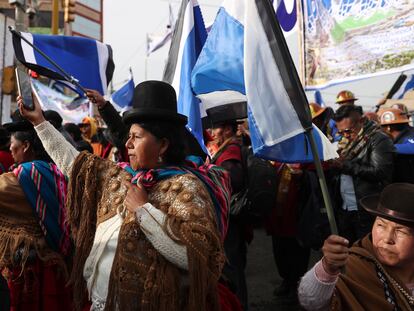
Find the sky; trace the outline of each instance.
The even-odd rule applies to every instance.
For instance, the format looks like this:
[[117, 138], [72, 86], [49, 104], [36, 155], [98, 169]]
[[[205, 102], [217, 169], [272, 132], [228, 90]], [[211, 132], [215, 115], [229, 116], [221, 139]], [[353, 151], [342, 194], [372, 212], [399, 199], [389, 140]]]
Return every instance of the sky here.
[[[118, 88], [129, 78], [129, 67], [132, 68], [135, 84], [148, 79], [162, 79], [163, 70], [168, 54], [169, 45], [146, 57], [146, 33], [164, 33], [169, 19], [169, 2], [176, 16], [181, 2], [177, 0], [104, 0], [104, 42], [112, 46], [114, 55], [115, 69], [113, 80], [114, 90]], [[327, 104], [336, 108], [333, 104], [337, 93], [344, 89], [352, 90], [359, 99], [357, 103], [363, 106], [366, 111], [372, 109], [381, 97], [390, 89], [399, 74], [392, 74], [384, 76], [366, 79], [330, 87], [321, 91], [323, 98]], [[206, 24], [213, 22], [222, 0], [199, 0], [200, 7]], [[292, 34], [287, 40], [293, 59], [298, 61], [298, 40], [296, 34]], [[313, 92], [307, 92], [308, 100], [313, 102]]]
[[[130, 76], [127, 68], [131, 67], [134, 75], [134, 80], [136, 84], [146, 79], [161, 79], [166, 59], [168, 55], [169, 45], [153, 53], [147, 59], [146, 54], [146, 37], [147, 33], [155, 33], [162, 34], [166, 29], [169, 19], [169, 3], [171, 3], [175, 16], [177, 16], [181, 1], [175, 0], [104, 0], [104, 42], [111, 45], [113, 49], [115, 66], [115, 71], [113, 80], [115, 88]], [[206, 23], [212, 22], [222, 1], [220, 0], [199, 0], [205, 22]]]

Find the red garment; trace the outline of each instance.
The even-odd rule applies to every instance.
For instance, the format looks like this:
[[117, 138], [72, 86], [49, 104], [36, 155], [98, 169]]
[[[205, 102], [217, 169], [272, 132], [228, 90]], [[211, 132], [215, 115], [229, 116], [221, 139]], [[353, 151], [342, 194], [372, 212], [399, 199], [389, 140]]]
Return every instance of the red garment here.
[[221, 166], [222, 163], [228, 160], [236, 160], [241, 162], [242, 161], [241, 154], [241, 149], [240, 145], [236, 144], [229, 144], [216, 160], [214, 164]]
[[5, 173], [3, 172], [8, 172], [9, 168], [13, 165], [14, 161], [10, 152], [6, 151], [1, 151], [0, 149], [0, 174]]
[[55, 263], [46, 263], [40, 260], [36, 260], [34, 264], [27, 264], [21, 276], [20, 273], [21, 269], [17, 268], [12, 271], [8, 278], [8, 283], [10, 291], [11, 305], [10, 311], [73, 311], [72, 292], [66, 285], [66, 281], [63, 274]]
[[219, 282], [218, 286], [219, 302], [221, 307], [221, 311], [243, 311], [243, 309], [239, 300], [236, 295], [232, 292], [225, 286]]
[[271, 212], [270, 217], [266, 220], [265, 225], [266, 232], [270, 235], [274, 235], [288, 237], [293, 237], [297, 235], [298, 217], [298, 212], [299, 196], [301, 176], [300, 172], [301, 164], [290, 164], [290, 166], [297, 174], [290, 173], [289, 180], [285, 181], [285, 184], [281, 185], [282, 181], [283, 167], [281, 167], [282, 163], [276, 163], [274, 168], [278, 170], [279, 178], [279, 183], [277, 187], [278, 197], [274, 207]]

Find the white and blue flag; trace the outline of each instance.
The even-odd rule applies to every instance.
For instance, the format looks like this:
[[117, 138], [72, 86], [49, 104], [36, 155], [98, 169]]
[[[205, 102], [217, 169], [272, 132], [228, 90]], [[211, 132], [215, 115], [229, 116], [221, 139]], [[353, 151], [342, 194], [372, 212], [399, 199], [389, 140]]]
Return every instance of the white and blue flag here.
[[206, 151], [203, 138], [203, 131], [200, 113], [200, 100], [194, 96], [191, 87], [191, 73], [203, 46], [207, 36], [204, 22], [199, 5], [196, 0], [183, 0], [180, 9], [178, 18], [176, 22], [167, 63], [165, 68], [163, 80], [171, 84], [174, 88], [177, 94], [177, 108], [178, 112], [188, 117], [188, 121], [187, 128], [197, 140], [202, 148]]
[[[55, 62], [65, 71], [71, 76], [78, 80], [80, 85], [85, 88], [96, 90], [102, 94], [106, 94], [108, 85], [112, 77], [114, 70], [114, 66], [111, 47], [96, 40], [80, 37], [49, 35], [42, 35], [20, 32], [21, 35]], [[16, 57], [22, 64], [41, 75], [57, 80], [66, 80], [63, 74], [53, 65], [32, 47], [13, 33], [13, 44]]]
[[132, 108], [132, 105], [134, 90], [135, 87], [133, 77], [131, 77], [122, 87], [111, 95], [111, 100], [117, 110], [121, 112], [124, 112]]
[[314, 127], [313, 132], [321, 159], [327, 160], [337, 157], [336, 149], [322, 133], [312, 123], [308, 104], [302, 87], [278, 22], [271, 0], [225, 0], [218, 14], [192, 73], [192, 86], [194, 91], [201, 100], [206, 108], [247, 100], [249, 124], [253, 149], [256, 155], [263, 158], [285, 162], [312, 162], [313, 158], [309, 141], [304, 132]]

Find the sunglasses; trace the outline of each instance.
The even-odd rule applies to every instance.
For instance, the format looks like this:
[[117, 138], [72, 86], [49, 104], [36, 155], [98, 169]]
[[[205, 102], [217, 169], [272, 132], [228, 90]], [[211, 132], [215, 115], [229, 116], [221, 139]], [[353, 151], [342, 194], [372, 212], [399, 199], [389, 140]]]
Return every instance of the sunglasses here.
[[338, 134], [341, 136], [344, 136], [352, 134], [354, 131], [354, 129], [350, 129], [349, 128], [342, 130], [338, 130]]

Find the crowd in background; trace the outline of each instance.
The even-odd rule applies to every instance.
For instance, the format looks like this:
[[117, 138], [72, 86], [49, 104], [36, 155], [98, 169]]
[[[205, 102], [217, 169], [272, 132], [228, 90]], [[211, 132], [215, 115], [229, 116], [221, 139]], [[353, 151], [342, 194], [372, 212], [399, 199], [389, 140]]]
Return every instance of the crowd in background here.
[[[311, 270], [317, 277], [306, 275], [299, 288], [299, 300], [306, 309], [317, 310], [331, 304], [338, 309], [364, 306], [354, 294], [352, 280], [339, 277], [350, 253], [347, 248], [355, 243], [362, 249], [378, 247], [367, 236], [379, 236], [376, 226], [388, 227], [390, 222], [403, 223], [402, 232], [414, 240], [412, 212], [407, 209], [399, 210], [395, 205], [405, 205], [395, 193], [411, 198], [414, 190], [408, 186], [414, 181], [414, 132], [410, 112], [403, 104], [381, 109], [376, 112], [363, 112], [351, 91], [341, 91], [337, 97], [338, 110], [310, 103], [313, 123], [338, 147], [339, 158], [322, 163], [333, 204], [340, 237], [331, 235], [319, 181], [314, 164], [266, 162], [261, 168], [274, 171], [269, 174], [273, 195], [265, 192], [263, 202], [249, 202], [249, 155], [252, 151], [247, 120], [240, 115], [232, 115], [210, 109], [205, 123], [204, 139], [209, 155], [205, 154], [184, 127], [186, 121], [176, 111], [175, 92], [165, 83], [153, 81], [135, 88], [134, 109], [122, 117], [97, 91], [88, 91], [103, 121], [100, 125], [94, 117], [84, 118], [80, 124], [66, 123], [56, 111], [30, 112], [21, 107], [12, 117], [13, 122], [0, 126], [0, 217], [0, 236], [5, 241], [0, 247], [1, 281], [0, 310], [25, 310], [110, 310], [115, 306], [121, 310], [248, 310], [248, 291], [245, 275], [248, 246], [254, 237], [254, 230], [262, 226], [271, 237], [275, 264], [283, 281], [273, 293], [296, 301], [300, 279], [307, 273], [311, 250], [323, 250], [323, 259]], [[357, 255], [373, 262], [379, 277], [372, 281], [392, 294], [375, 293], [375, 297], [369, 297], [369, 286], [361, 283], [368, 300], [384, 300], [384, 310], [408, 310], [413, 307], [414, 275], [402, 281], [389, 277], [388, 267], [399, 264], [379, 260], [376, 251]], [[363, 198], [381, 195], [386, 189], [394, 199], [383, 203], [384, 209], [392, 211], [388, 217], [372, 211], [372, 205], [364, 205]], [[406, 243], [399, 252], [410, 252], [397, 275], [408, 265], [414, 266], [414, 253]], [[209, 171], [216, 165], [224, 171], [218, 184]], [[190, 154], [203, 156], [203, 162], [190, 164], [183, 159]], [[317, 287], [318, 283], [330, 284], [329, 288]], [[96, 227], [88, 230], [85, 219]], [[391, 188], [396, 184], [404, 184], [403, 188]], [[137, 185], [133, 189], [125, 180]], [[89, 214], [85, 209], [94, 205]], [[138, 252], [147, 253], [142, 259]], [[137, 287], [128, 293], [129, 286]], [[377, 215], [389, 220], [378, 220]], [[98, 247], [101, 241], [106, 249]]]

